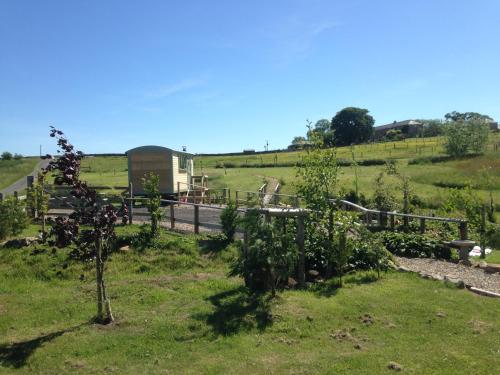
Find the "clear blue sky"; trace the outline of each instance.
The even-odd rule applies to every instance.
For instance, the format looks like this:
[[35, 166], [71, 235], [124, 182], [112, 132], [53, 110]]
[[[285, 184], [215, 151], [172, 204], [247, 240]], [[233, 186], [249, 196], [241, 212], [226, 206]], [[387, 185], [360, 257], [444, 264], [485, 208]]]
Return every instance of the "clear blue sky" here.
[[378, 125], [397, 120], [416, 118], [440, 118], [451, 110], [482, 112], [500, 120], [500, 0], [342, 1], [297, 0], [275, 1], [108, 1], [0, 0], [0, 149], [34, 155], [42, 143], [44, 152], [54, 152], [54, 141], [48, 137], [49, 124], [61, 128], [78, 148], [86, 152], [122, 152], [139, 145], [156, 144], [179, 149], [185, 144], [190, 152], [229, 152], [249, 148], [262, 149], [267, 139], [271, 148], [285, 147], [295, 135], [305, 134], [305, 119], [330, 118], [344, 106], [357, 106], [369, 109]]

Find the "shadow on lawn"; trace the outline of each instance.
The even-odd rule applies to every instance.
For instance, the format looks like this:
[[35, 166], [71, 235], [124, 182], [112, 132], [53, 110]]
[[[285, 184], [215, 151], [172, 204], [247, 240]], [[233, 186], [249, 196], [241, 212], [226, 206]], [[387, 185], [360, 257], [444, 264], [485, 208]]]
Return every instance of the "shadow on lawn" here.
[[216, 294], [207, 298], [215, 308], [214, 312], [196, 315], [195, 319], [202, 320], [212, 327], [213, 333], [226, 336], [236, 334], [241, 331], [247, 331], [256, 328], [261, 331], [265, 330], [267, 326], [272, 325], [271, 303], [272, 297], [268, 294], [255, 294], [248, 291], [248, 289], [242, 286], [231, 290]]
[[24, 366], [31, 355], [41, 346], [45, 343], [49, 342], [66, 333], [74, 331], [83, 325], [79, 325], [71, 328], [58, 331], [29, 340], [12, 344], [0, 344], [0, 366], [19, 368]]

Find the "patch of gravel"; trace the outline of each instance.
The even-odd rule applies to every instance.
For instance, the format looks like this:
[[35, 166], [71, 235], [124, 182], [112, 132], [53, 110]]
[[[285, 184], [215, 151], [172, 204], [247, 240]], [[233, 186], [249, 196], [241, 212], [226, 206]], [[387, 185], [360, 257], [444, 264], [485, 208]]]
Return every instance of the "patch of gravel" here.
[[463, 280], [466, 286], [470, 286], [497, 293], [500, 293], [500, 273], [489, 274], [483, 271], [481, 268], [439, 260], [423, 258], [409, 258], [395, 257], [398, 264], [414, 272], [425, 273], [431, 275], [438, 275], [444, 278], [445, 276], [449, 278]]

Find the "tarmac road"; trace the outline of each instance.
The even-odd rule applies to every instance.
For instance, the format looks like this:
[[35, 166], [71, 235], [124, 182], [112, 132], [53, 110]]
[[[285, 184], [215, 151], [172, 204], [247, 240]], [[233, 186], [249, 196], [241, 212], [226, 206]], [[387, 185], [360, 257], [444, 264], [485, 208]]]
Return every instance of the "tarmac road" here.
[[[27, 181], [26, 176], [24, 176], [14, 183], [8, 187], [1, 190], [0, 191], [3, 195], [5, 197], [9, 195], [12, 195], [15, 191], [20, 192], [27, 188]], [[34, 170], [28, 175], [31, 175], [36, 176], [38, 172], [39, 171], [43, 168], [44, 168], [49, 164], [50, 160], [46, 159], [44, 160], [40, 160], [40, 161], [36, 166]]]

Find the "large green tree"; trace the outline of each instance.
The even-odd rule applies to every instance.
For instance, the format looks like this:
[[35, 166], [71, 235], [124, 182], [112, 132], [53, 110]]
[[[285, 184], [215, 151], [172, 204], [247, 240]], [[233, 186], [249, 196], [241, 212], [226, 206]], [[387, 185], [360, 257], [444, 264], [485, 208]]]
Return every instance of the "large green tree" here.
[[315, 123], [314, 128], [312, 128], [307, 132], [308, 139], [312, 139], [312, 134], [314, 133], [318, 135], [322, 143], [322, 147], [332, 147], [334, 144], [334, 133], [331, 128], [331, 124], [329, 120], [325, 119], [320, 119]]
[[340, 146], [361, 143], [369, 140], [373, 132], [374, 118], [369, 114], [369, 110], [355, 107], [347, 107], [338, 112], [333, 118], [331, 122], [331, 128], [334, 132], [335, 136], [335, 143]]
[[492, 118], [490, 116], [482, 114], [475, 112], [465, 112], [463, 113], [455, 111], [451, 111], [453, 112], [446, 113], [444, 116], [446, 121], [449, 122], [454, 121], [452, 122], [461, 121], [481, 120], [486, 121], [492, 121]]

